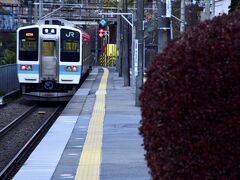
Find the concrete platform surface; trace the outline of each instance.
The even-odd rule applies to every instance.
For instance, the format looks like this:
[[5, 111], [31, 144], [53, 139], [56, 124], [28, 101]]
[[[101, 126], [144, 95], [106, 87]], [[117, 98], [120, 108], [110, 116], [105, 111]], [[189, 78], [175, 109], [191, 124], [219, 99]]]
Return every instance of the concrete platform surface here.
[[[100, 91], [98, 90], [104, 70], [100, 67], [94, 67], [92, 72], [82, 86], [70, 101], [61, 115], [35, 150], [30, 156], [18, 173], [14, 177], [15, 180], [47, 180], [52, 179], [56, 180], [61, 179], [76, 179], [76, 175], [86, 138], [88, 134], [88, 128], [96, 101], [96, 97], [104, 92], [105, 102], [105, 114], [103, 124], [103, 132], [101, 146], [101, 152], [100, 171], [98, 179], [105, 180], [147, 180], [151, 179], [148, 170], [144, 156], [144, 150], [142, 145], [143, 141], [138, 130], [141, 117], [140, 112], [140, 108], [135, 106], [135, 91], [132, 87], [123, 87], [123, 78], [119, 77], [114, 68], [109, 68], [109, 75], [107, 79], [107, 84], [106, 91]], [[93, 179], [90, 174], [89, 179]]]

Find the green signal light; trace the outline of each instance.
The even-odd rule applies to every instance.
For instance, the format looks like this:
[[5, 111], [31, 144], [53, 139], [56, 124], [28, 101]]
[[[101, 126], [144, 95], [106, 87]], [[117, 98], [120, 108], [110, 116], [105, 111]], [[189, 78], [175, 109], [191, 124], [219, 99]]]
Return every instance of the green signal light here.
[[99, 25], [104, 26], [106, 26], [107, 22], [106, 19], [102, 18], [99, 20]]

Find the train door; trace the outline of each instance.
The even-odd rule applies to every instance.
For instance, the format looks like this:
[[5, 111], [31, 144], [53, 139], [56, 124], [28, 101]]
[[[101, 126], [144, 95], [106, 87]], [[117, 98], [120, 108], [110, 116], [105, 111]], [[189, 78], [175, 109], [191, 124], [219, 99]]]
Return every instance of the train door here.
[[58, 81], [58, 66], [57, 49], [57, 42], [54, 40], [42, 40], [41, 47], [42, 51], [41, 52], [41, 76], [43, 81]]

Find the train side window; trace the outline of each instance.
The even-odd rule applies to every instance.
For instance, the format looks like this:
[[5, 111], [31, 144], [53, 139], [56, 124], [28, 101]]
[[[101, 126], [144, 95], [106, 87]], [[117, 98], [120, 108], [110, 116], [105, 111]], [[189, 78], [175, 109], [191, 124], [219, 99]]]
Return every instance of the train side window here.
[[45, 40], [44, 42], [43, 40], [42, 47], [42, 56], [55, 56], [55, 41]]

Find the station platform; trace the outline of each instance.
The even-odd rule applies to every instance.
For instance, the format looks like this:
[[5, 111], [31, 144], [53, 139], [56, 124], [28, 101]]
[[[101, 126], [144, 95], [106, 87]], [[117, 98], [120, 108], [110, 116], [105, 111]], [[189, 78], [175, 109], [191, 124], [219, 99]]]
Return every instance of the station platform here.
[[37, 180], [62, 179], [93, 180], [97, 179], [106, 180], [147, 180], [151, 179], [148, 173], [147, 163], [144, 159], [143, 139], [139, 134], [140, 118], [141, 120], [140, 108], [135, 106], [135, 91], [130, 87], [123, 87], [123, 78], [118, 76], [118, 72], [113, 68], [94, 67], [90, 74], [81, 87], [72, 98], [62, 113], [40, 143], [29, 157], [22, 167], [15, 176], [13, 180]]

